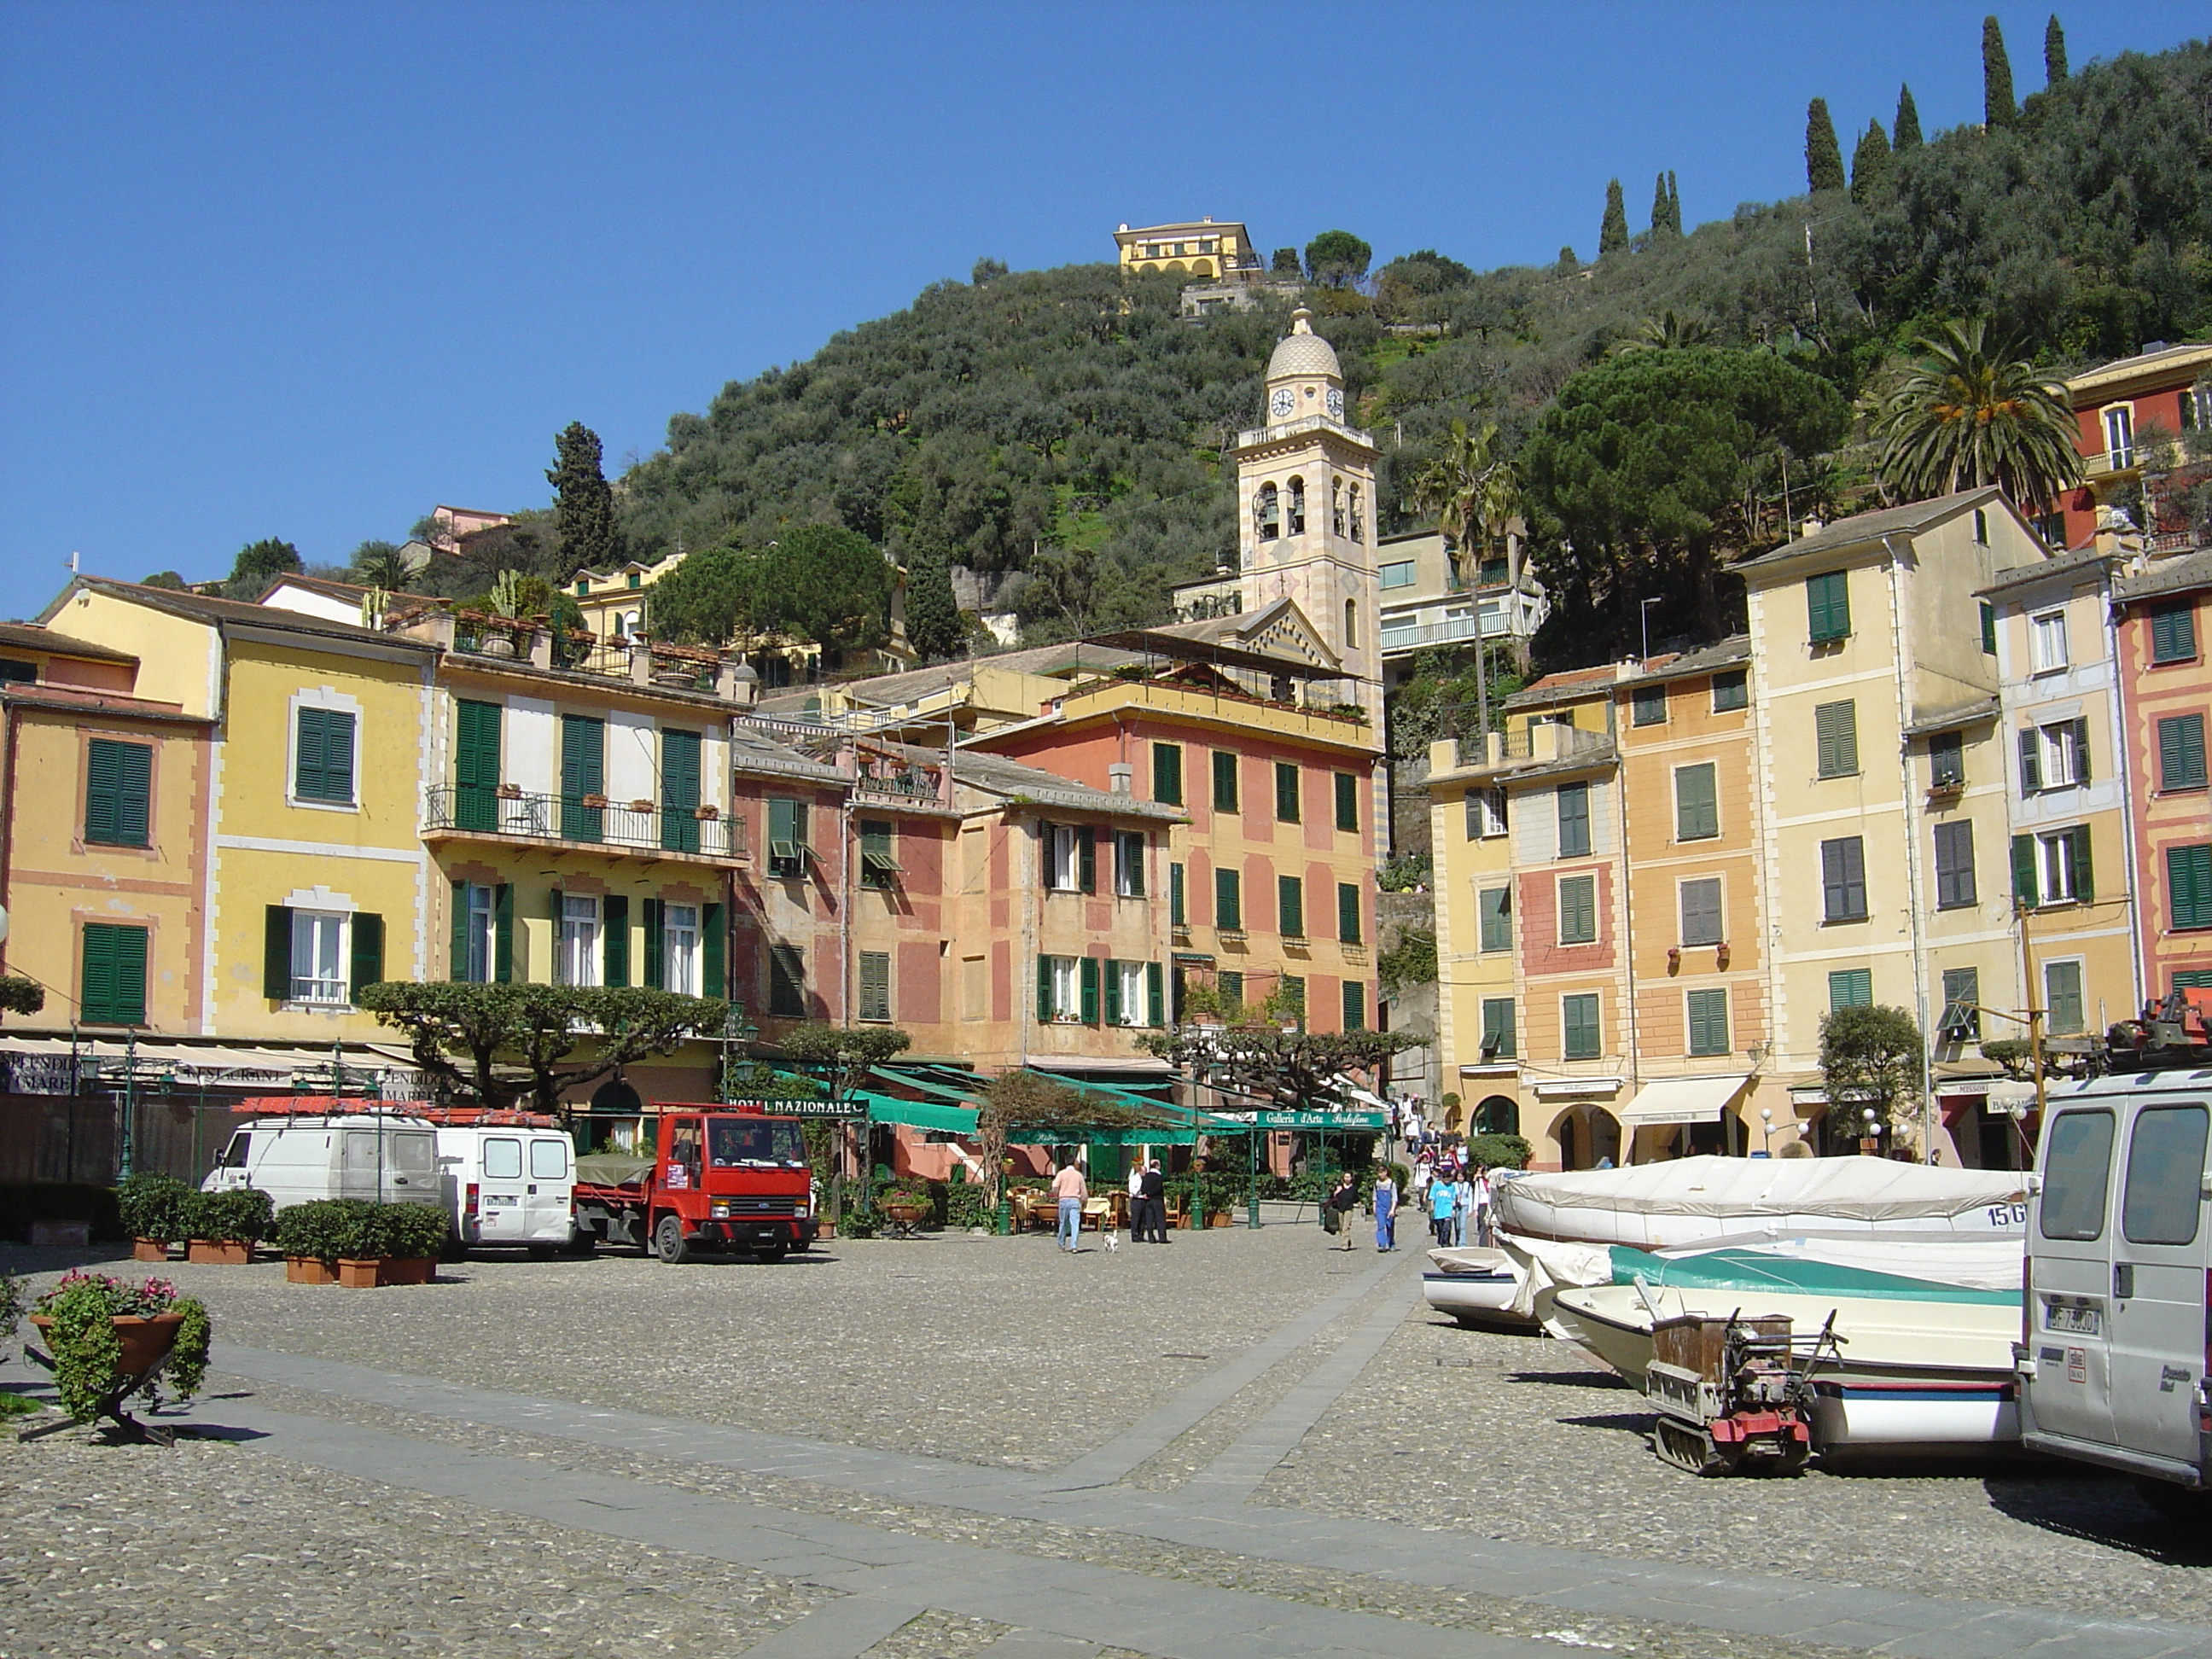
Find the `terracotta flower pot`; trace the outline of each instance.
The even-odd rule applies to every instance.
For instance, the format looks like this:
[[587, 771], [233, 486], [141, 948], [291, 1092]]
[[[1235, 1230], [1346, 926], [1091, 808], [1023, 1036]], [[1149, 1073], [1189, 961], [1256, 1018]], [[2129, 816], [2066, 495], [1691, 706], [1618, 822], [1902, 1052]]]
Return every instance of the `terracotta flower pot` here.
[[206, 1265], [246, 1265], [252, 1261], [252, 1247], [250, 1243], [232, 1240], [194, 1240], [188, 1241], [186, 1260], [189, 1263]]
[[379, 1262], [374, 1259], [341, 1259], [336, 1263], [337, 1281], [340, 1286], [349, 1288], [375, 1288], [379, 1283]]
[[320, 1285], [337, 1283], [337, 1274], [332, 1265], [313, 1256], [286, 1256], [286, 1279], [289, 1283]]
[[381, 1285], [426, 1285], [431, 1281], [437, 1264], [434, 1257], [386, 1258], [377, 1263], [376, 1282]]
[[133, 1260], [139, 1262], [161, 1263], [168, 1261], [169, 1247], [166, 1240], [140, 1237], [133, 1239]]
[[709, 822], [718, 819], [720, 816], [719, 807], [710, 805], [703, 805], [694, 809], [693, 816], [696, 821]]
[[[146, 1316], [117, 1316], [110, 1319], [123, 1349], [116, 1370], [118, 1376], [138, 1376], [169, 1353], [184, 1316], [180, 1312]], [[51, 1332], [52, 1321], [48, 1316], [33, 1314], [28, 1319], [52, 1346]]]

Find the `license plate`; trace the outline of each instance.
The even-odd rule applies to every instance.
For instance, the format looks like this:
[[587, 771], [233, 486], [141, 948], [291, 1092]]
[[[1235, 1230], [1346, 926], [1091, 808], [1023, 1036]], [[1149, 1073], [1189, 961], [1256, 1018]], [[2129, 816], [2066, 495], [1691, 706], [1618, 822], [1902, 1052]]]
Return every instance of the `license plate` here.
[[485, 1202], [488, 1207], [494, 1208], [512, 1207], [519, 1205], [519, 1198], [511, 1194], [490, 1194], [486, 1197]]
[[2046, 1328], [2053, 1331], [2094, 1336], [2099, 1334], [2100, 1327], [2100, 1312], [2094, 1306], [2046, 1304]]

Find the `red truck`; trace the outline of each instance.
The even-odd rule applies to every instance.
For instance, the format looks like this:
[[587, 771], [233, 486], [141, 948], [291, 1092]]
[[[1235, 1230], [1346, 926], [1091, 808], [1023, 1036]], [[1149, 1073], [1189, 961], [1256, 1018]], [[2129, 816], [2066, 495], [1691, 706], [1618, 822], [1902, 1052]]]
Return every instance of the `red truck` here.
[[653, 1155], [596, 1153], [576, 1159], [573, 1202], [579, 1242], [633, 1244], [672, 1264], [691, 1261], [698, 1252], [744, 1250], [768, 1262], [811, 1245], [817, 1229], [811, 1200], [811, 1173], [798, 1121], [769, 1115], [750, 1102], [729, 1104], [672, 1103], [657, 1105]]

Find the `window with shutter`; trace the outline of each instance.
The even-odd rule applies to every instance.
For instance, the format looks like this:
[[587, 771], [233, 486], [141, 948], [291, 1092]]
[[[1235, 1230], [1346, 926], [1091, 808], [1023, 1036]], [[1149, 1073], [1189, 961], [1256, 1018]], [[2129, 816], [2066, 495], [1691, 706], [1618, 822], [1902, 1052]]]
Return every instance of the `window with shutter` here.
[[1240, 970], [1222, 970], [1216, 974], [1216, 987], [1225, 1010], [1232, 1012], [1243, 1009], [1244, 976]]
[[1171, 927], [1183, 928], [1188, 926], [1186, 892], [1186, 866], [1180, 861], [1170, 865], [1170, 908]]
[[1996, 655], [1997, 652], [1996, 616], [1992, 603], [1983, 599], [1979, 604], [1979, 616], [1982, 649], [1985, 654]]
[[1478, 904], [1480, 921], [1480, 949], [1485, 952], [1504, 951], [1512, 949], [1512, 938], [1510, 886], [1478, 890]]
[[1686, 995], [1688, 1054], [1693, 1056], [1716, 1056], [1730, 1053], [1727, 990], [1716, 988], [1690, 991]]
[[1481, 1004], [1481, 1054], [1484, 1060], [1516, 1058], [1516, 1038], [1515, 1004], [1511, 998], [1484, 999]]
[[1141, 831], [1120, 831], [1114, 834], [1115, 860], [1115, 891], [1117, 896], [1142, 898], [1146, 893], [1146, 836]]
[[1855, 702], [1844, 701], [1816, 706], [1815, 711], [1818, 775], [1824, 779], [1856, 775], [1859, 770], [1856, 744]]
[[384, 975], [385, 920], [380, 914], [357, 912], [349, 920], [349, 974], [350, 1000], [357, 1004], [362, 988], [382, 981]]
[[355, 799], [354, 765], [356, 716], [352, 712], [304, 706], [296, 708], [295, 718], [295, 798], [329, 805], [353, 805]]
[[696, 814], [702, 802], [701, 734], [695, 731], [664, 728], [660, 734], [661, 764], [660, 844], [664, 850], [696, 854], [701, 848], [701, 828]]
[[1937, 823], [1934, 829], [1934, 842], [1937, 906], [1940, 910], [1973, 906], [1978, 898], [1972, 822], [1961, 820]]
[[1359, 828], [1358, 780], [1354, 775], [1337, 772], [1334, 776], [1335, 829], [1340, 832], [1356, 833]]
[[1285, 975], [1280, 981], [1280, 1005], [1303, 1030], [1307, 1016], [1306, 982], [1304, 977]]
[[858, 1017], [861, 1021], [886, 1022], [891, 1019], [890, 957], [888, 952], [862, 951], [859, 954], [859, 1000]]
[[1854, 836], [1822, 841], [1821, 852], [1825, 922], [1865, 921], [1868, 910], [1862, 838]]
[[1162, 804], [1182, 805], [1184, 799], [1182, 745], [1155, 741], [1152, 746], [1153, 769], [1153, 799]]
[[501, 708], [496, 704], [464, 699], [456, 704], [455, 782], [454, 823], [461, 829], [489, 832], [498, 828], [499, 812], [497, 790], [501, 780]]
[[1595, 878], [1592, 875], [1560, 878], [1557, 885], [1559, 944], [1565, 945], [1594, 943], [1596, 939]]
[[1356, 884], [1339, 883], [1337, 888], [1338, 940], [1342, 944], [1358, 945], [1363, 942], [1361, 888]]
[[1092, 825], [1078, 826], [1073, 831], [1077, 854], [1077, 890], [1087, 895], [1097, 891], [1097, 830]]
[[1935, 790], [1962, 786], [1965, 780], [1964, 739], [1962, 732], [1955, 732], [1933, 733], [1929, 740], [1929, 787]]
[[1081, 1024], [1097, 1025], [1100, 1019], [1100, 1006], [1099, 958], [1085, 956], [1079, 960], [1080, 1009], [1079, 1018]]
[[2086, 1030], [2082, 963], [2078, 960], [2045, 962], [2044, 969], [2047, 1030], [2055, 1035], [2077, 1034]]
[[1212, 756], [1212, 796], [1213, 810], [1233, 814], [1239, 811], [1238, 798], [1237, 756], [1230, 750], [1214, 750]]
[[149, 929], [140, 927], [88, 922], [82, 927], [80, 945], [79, 1016], [87, 1024], [140, 1025], [146, 1024], [145, 993]]
[[2212, 928], [2212, 844], [2168, 847], [2166, 857], [2168, 889], [2170, 926], [2174, 930]]
[[602, 897], [600, 913], [602, 957], [602, 985], [615, 988], [628, 988], [630, 978], [630, 938], [629, 924], [629, 900], [626, 895], [609, 894]]
[[1942, 1006], [1937, 1025], [1939, 1040], [1952, 1042], [1978, 1040], [1982, 1033], [1979, 1008], [1978, 969], [1969, 967], [1943, 970], [1942, 976]]
[[1561, 1056], [1568, 1060], [1596, 1059], [1603, 1053], [1600, 1021], [1600, 999], [1596, 993], [1567, 995], [1561, 1000], [1563, 1037]]
[[771, 799], [768, 801], [769, 851], [769, 871], [772, 876], [781, 878], [804, 878], [812, 855], [809, 843], [807, 802], [793, 799]]
[[1240, 932], [1243, 926], [1241, 911], [1241, 878], [1238, 872], [1218, 868], [1215, 872], [1215, 927], [1219, 932]]
[[901, 868], [894, 854], [895, 826], [890, 821], [863, 819], [860, 824], [861, 854], [860, 885], [867, 890], [887, 890], [896, 888]]
[[561, 716], [561, 834], [564, 840], [597, 842], [604, 838], [604, 809], [585, 804], [604, 797], [604, 721], [590, 716], [566, 715]]
[[2033, 796], [2043, 787], [2041, 735], [2037, 728], [2028, 727], [2021, 730], [2017, 734], [2022, 798]]
[[1835, 572], [1810, 577], [1806, 585], [1808, 614], [1808, 641], [1814, 645], [1831, 643], [1847, 638], [1850, 631], [1847, 572]]
[[796, 946], [776, 943], [769, 947], [769, 1010], [771, 1015], [786, 1018], [804, 1018], [807, 1012], [803, 955]]
[[1286, 939], [1302, 939], [1306, 935], [1303, 906], [1303, 880], [1297, 877], [1278, 877], [1279, 902], [1279, 933]]
[[1158, 962], [1145, 963], [1146, 1024], [1156, 1029], [1164, 1028], [1166, 1024], [1165, 973], [1163, 964]]
[[1868, 968], [1832, 971], [1828, 975], [1830, 1011], [1833, 1012], [1848, 1007], [1869, 1006], [1872, 1003], [1871, 971]]
[[1558, 855], [1562, 858], [1585, 856], [1592, 851], [1589, 786], [1583, 782], [1559, 786], [1556, 793], [1559, 842]]
[[2166, 792], [2204, 788], [2207, 785], [2204, 719], [2201, 713], [2160, 719], [2157, 726], [2160, 763], [2160, 789]]
[[2183, 599], [2156, 604], [2150, 610], [2151, 659], [2154, 665], [2193, 659], [2197, 654], [2193, 600]]
[[1346, 1031], [1361, 1031], [1366, 1027], [1366, 988], [1362, 981], [1346, 980], [1341, 986], [1341, 1029]]
[[1294, 823], [1301, 822], [1300, 769], [1295, 763], [1277, 763], [1274, 767], [1275, 816], [1278, 822]]
[[151, 746], [94, 738], [86, 745], [87, 777], [83, 838], [89, 844], [146, 848], [149, 843]]
[[1720, 833], [1717, 811], [1716, 763], [1706, 763], [1675, 769], [1674, 776], [1677, 813], [1677, 839], [1683, 841], [1715, 837]]
[[1744, 709], [1748, 704], [1747, 671], [1740, 671], [1714, 675], [1711, 683], [1711, 708], [1717, 713]]
[[1717, 877], [1686, 880], [1680, 885], [1680, 942], [1684, 947], [1715, 945], [1724, 939], [1722, 879]]
[[1640, 727], [1665, 723], [1667, 717], [1667, 692], [1665, 684], [1637, 687], [1632, 696], [1632, 725]]

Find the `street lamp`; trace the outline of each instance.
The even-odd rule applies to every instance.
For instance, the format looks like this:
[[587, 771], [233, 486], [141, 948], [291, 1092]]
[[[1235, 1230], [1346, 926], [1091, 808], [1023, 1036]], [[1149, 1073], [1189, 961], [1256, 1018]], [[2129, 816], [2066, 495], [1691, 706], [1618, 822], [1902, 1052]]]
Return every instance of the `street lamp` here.
[[1871, 1106], [1863, 1109], [1863, 1132], [1862, 1140], [1862, 1151], [1869, 1153], [1878, 1153], [1880, 1146], [1878, 1121], [1878, 1113]]
[[1763, 1150], [1765, 1155], [1771, 1158], [1771, 1143], [1772, 1130], [1772, 1109], [1762, 1107], [1760, 1110], [1760, 1115], [1764, 1144]]

